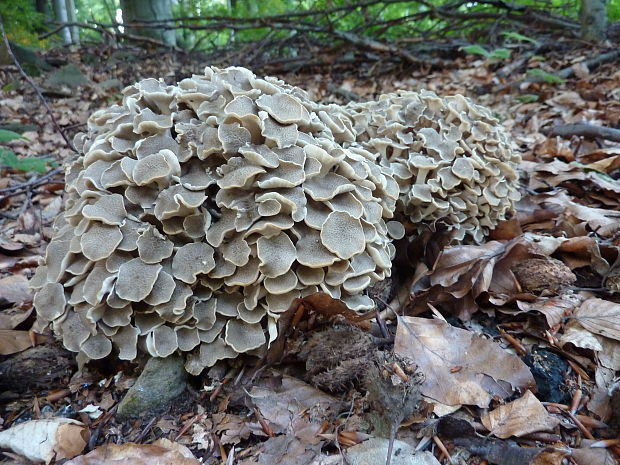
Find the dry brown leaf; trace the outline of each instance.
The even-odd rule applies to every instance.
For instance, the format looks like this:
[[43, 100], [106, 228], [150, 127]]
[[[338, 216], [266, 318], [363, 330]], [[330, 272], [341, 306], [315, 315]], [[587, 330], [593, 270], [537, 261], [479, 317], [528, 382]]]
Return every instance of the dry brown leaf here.
[[258, 465], [308, 465], [321, 462], [317, 459], [321, 456], [320, 445], [316, 444], [309, 444], [301, 441], [292, 435], [282, 435], [270, 438], [262, 444], [262, 450], [258, 456]]
[[213, 423], [213, 429], [219, 436], [222, 444], [237, 444], [249, 437], [252, 432], [248, 425], [249, 420], [245, 414], [244, 416], [222, 413], [218, 413], [213, 415], [212, 419]]
[[[555, 238], [527, 233], [507, 242], [491, 241], [483, 245], [463, 245], [450, 247], [443, 250], [432, 269], [425, 274], [417, 275], [411, 291], [414, 295], [413, 312], [418, 313], [428, 310], [429, 303], [444, 311], [453, 313], [461, 319], [466, 321], [478, 309], [477, 298], [484, 292], [488, 303], [501, 306], [518, 298], [522, 298], [525, 294], [515, 276], [514, 269], [517, 264], [553, 253], [565, 239], [559, 240]], [[533, 294], [526, 294], [533, 298]]]
[[571, 320], [564, 326], [564, 330], [559, 342], [562, 346], [568, 343], [572, 344], [576, 347], [597, 351], [601, 351], [603, 348], [599, 338], [594, 334], [582, 326], [575, 320]]
[[609, 450], [600, 448], [591, 448], [583, 447], [585, 448], [573, 449], [571, 455], [577, 465], [616, 465], [617, 461]]
[[539, 298], [533, 302], [517, 301], [517, 305], [519, 309], [526, 312], [537, 311], [541, 313], [545, 316], [547, 323], [550, 328], [560, 324], [565, 317], [571, 315], [578, 304], [578, 300], [569, 295], [561, 296], [547, 298]]
[[518, 357], [505, 351], [495, 342], [483, 338], [470, 331], [456, 328], [443, 321], [412, 317], [399, 318], [394, 350], [397, 354], [411, 358], [425, 376], [420, 391], [428, 398], [447, 405], [471, 404], [486, 408], [494, 396], [504, 399], [511, 395], [515, 389], [525, 390], [535, 388], [535, 382], [529, 369]]
[[616, 340], [599, 336], [599, 340], [602, 346], [602, 350], [598, 353], [598, 357], [601, 365], [614, 371], [620, 370], [620, 342]]
[[0, 330], [0, 355], [7, 355], [23, 351], [34, 345], [29, 331], [11, 330]]
[[0, 311], [0, 330], [8, 330], [13, 329], [28, 318], [32, 314], [33, 308], [32, 306], [29, 306], [25, 309], [21, 307], [7, 309]]
[[510, 270], [512, 263], [530, 255], [522, 243], [521, 237], [508, 242], [491, 241], [482, 245], [460, 245], [447, 248], [442, 251], [431, 270], [425, 275], [419, 276], [413, 286], [415, 313], [420, 313], [428, 309], [429, 303], [456, 314], [460, 318], [467, 321], [478, 308], [474, 299], [492, 287], [494, 292], [504, 294], [517, 293], [519, 289], [516, 279]]
[[584, 301], [576, 311], [574, 317], [582, 326], [593, 333], [620, 341], [620, 304], [597, 298], [591, 298]]
[[20, 303], [27, 301], [32, 300], [32, 293], [28, 286], [28, 281], [25, 276], [18, 274], [14, 274], [1, 279], [0, 280], [0, 303], [4, 302], [5, 304]]
[[107, 444], [99, 447], [87, 454], [69, 461], [64, 465], [168, 465], [172, 464], [177, 465], [199, 465], [202, 463], [193, 457], [186, 457], [176, 446], [171, 446], [165, 442], [159, 444], [161, 445], [126, 443], [121, 445], [111, 444]]
[[51, 419], [27, 421], [0, 432], [0, 447], [9, 449], [35, 462], [42, 462], [49, 463], [53, 460], [72, 458], [81, 453], [88, 441], [89, 433], [84, 424], [75, 420], [64, 418], [55, 418]]
[[320, 428], [322, 421], [335, 412], [340, 406], [339, 400], [309, 385], [298, 379], [289, 376], [276, 374], [267, 378], [263, 378], [259, 384], [254, 386], [249, 393], [251, 403], [255, 406], [271, 428], [274, 433], [278, 434], [288, 432], [311, 443], [319, 443], [319, 438], [315, 437]]
[[495, 436], [504, 439], [513, 436], [519, 437], [535, 432], [552, 430], [559, 424], [559, 420], [550, 415], [545, 408], [535, 396], [530, 391], [526, 391], [521, 398], [503, 405], [487, 413], [482, 415], [481, 420], [484, 426]]

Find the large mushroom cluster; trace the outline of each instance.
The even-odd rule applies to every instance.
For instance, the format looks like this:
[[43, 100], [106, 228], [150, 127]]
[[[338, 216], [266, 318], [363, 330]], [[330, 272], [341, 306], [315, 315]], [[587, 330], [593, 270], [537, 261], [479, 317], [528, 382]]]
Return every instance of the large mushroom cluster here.
[[514, 159], [503, 134], [488, 113], [460, 97], [442, 99], [430, 93], [405, 93], [383, 97], [377, 102], [343, 107], [313, 103], [303, 91], [272, 78], [260, 79], [244, 68], [208, 69], [171, 87], [151, 78], [125, 89], [122, 104], [95, 112], [88, 121], [88, 132], [75, 140], [83, 155], [68, 168], [66, 178], [66, 207], [54, 224], [54, 235], [31, 285], [37, 291], [34, 302], [38, 315], [82, 361], [104, 358], [116, 347], [120, 359], [135, 359], [138, 347], [159, 358], [180, 351], [186, 353], [186, 370], [195, 374], [219, 360], [263, 349], [277, 336], [277, 318], [297, 299], [322, 291], [360, 313], [373, 308], [374, 303], [363, 291], [390, 275], [395, 248], [392, 241], [406, 235], [401, 219], [428, 224], [441, 220], [463, 228], [458, 237], [468, 234], [477, 240], [509, 211], [516, 196]]
[[512, 149], [505, 132], [487, 108], [476, 105], [460, 94], [441, 98], [431, 91], [414, 92], [402, 91], [394, 94], [383, 95], [376, 101], [349, 104], [342, 109], [350, 116], [356, 135], [356, 141], [366, 150], [378, 155], [378, 161], [397, 181], [400, 193], [397, 205], [396, 218], [408, 220], [420, 229], [436, 227], [439, 222], [452, 231], [452, 236], [456, 241], [468, 237], [480, 243], [487, 233], [512, 211], [514, 202], [519, 199], [516, 166], [520, 157]]
[[37, 290], [34, 303], [40, 319], [50, 324], [68, 349], [79, 352], [82, 361], [106, 357], [116, 345], [121, 359], [135, 359], [138, 345], [155, 357], [165, 357], [178, 350], [188, 353], [185, 369], [194, 374], [218, 361], [262, 348], [276, 337], [276, 319], [296, 299], [322, 290], [360, 312], [372, 308], [374, 302], [362, 293], [368, 286], [389, 276], [394, 250], [392, 239], [404, 236], [403, 225], [391, 220], [400, 189], [387, 167], [377, 163], [377, 154], [356, 145], [350, 118], [326, 112], [307, 99], [304, 92], [275, 79], [259, 79], [244, 68], [207, 68], [205, 74], [186, 79], [172, 87], [150, 78], [124, 90], [123, 103], [94, 113], [88, 121], [88, 132], [76, 140], [83, 155], [67, 169], [65, 210], [55, 223], [55, 233], [31, 285]]

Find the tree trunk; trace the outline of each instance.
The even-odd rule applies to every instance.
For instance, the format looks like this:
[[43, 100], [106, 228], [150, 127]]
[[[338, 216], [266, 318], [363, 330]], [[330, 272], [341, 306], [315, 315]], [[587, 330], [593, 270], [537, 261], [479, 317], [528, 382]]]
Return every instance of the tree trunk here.
[[[57, 22], [62, 23], [68, 23], [68, 17], [66, 1], [64, 0], [54, 0], [54, 8]], [[67, 27], [63, 27], [59, 32], [65, 44], [69, 44], [72, 42], [70, 29]]]
[[53, 17], [48, 0], [35, 0], [35, 9], [40, 13], [44, 14], [45, 16], [46, 21], [53, 21]]
[[[120, 1], [124, 23], [128, 23], [144, 21], [160, 21], [172, 18], [172, 4], [171, 0], [122, 0]], [[127, 33], [155, 39], [169, 46], [176, 46], [176, 30], [167, 30], [156, 26], [154, 27], [126, 28]]]
[[[77, 23], [76, 9], [74, 0], [66, 0], [66, 7], [68, 19], [68, 22], [73, 23]], [[73, 44], [79, 44], [80, 40], [79, 32], [79, 28], [76, 24], [70, 27], [70, 33]]]
[[581, 9], [580, 13], [581, 21], [581, 35], [582, 39], [592, 41], [602, 41], [606, 39], [607, 29], [607, 0], [581, 0]]

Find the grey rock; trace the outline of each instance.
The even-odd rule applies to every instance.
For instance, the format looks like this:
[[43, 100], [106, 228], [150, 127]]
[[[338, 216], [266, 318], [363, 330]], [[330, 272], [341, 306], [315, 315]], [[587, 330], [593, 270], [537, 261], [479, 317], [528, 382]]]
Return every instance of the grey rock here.
[[184, 368], [182, 357], [176, 354], [165, 358], [153, 358], [149, 359], [139, 377], [118, 405], [117, 416], [121, 420], [140, 416], [145, 413], [160, 413], [168, 408], [172, 400], [179, 396], [187, 388], [187, 373]]
[[[380, 465], [386, 463], [389, 440], [382, 438], [373, 438], [349, 448], [346, 453], [349, 461], [351, 465]], [[402, 441], [396, 440], [395, 439], [392, 452], [391, 465], [440, 465], [440, 463], [430, 452], [416, 451], [414, 447]]]

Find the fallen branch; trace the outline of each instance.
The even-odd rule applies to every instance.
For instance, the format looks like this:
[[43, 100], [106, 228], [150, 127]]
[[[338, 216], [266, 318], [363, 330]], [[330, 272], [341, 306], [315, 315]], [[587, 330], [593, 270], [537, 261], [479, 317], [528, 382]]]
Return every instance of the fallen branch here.
[[5, 32], [4, 25], [0, 17], [0, 31], [8, 54], [18, 70], [20, 74], [28, 83], [32, 87], [39, 99], [41, 101], [50, 117], [55, 128], [60, 134], [69, 148], [75, 153], [79, 153], [77, 150], [60, 127], [53, 113], [51, 108], [34, 81], [26, 74], [12, 51], [8, 38]]
[[591, 139], [596, 139], [598, 138], [616, 142], [620, 142], [620, 129], [617, 129], [593, 125], [586, 123], [577, 123], [552, 127], [543, 132], [548, 136], [558, 136], [566, 138], [569, 138], [573, 136], [579, 136]]
[[[590, 70], [594, 69], [599, 66], [603, 64], [608, 63], [620, 58], [620, 50], [616, 50], [609, 52], [598, 55], [583, 62], [587, 67]], [[556, 74], [561, 78], [565, 79], [573, 76], [575, 72], [574, 66], [570, 66], [561, 70]]]
[[[615, 50], [610, 52], [604, 53], [596, 56], [583, 62], [587, 67], [590, 70], [594, 69], [603, 64], [608, 63], [620, 58], [620, 50]], [[499, 86], [494, 90], [497, 92], [501, 92], [509, 89], [512, 90], [518, 90], [522, 84], [529, 83], [544, 83], [546, 78], [535, 76], [529, 76], [529, 77]], [[554, 75], [562, 79], [567, 79], [571, 77], [575, 74], [575, 68], [571, 66], [554, 73]]]
[[23, 183], [13, 186], [1, 189], [0, 190], [0, 202], [10, 197], [16, 196], [24, 193], [24, 191], [28, 191], [36, 187], [49, 183], [52, 178], [64, 170], [61, 168], [56, 168], [43, 175], [39, 177], [35, 177]]

